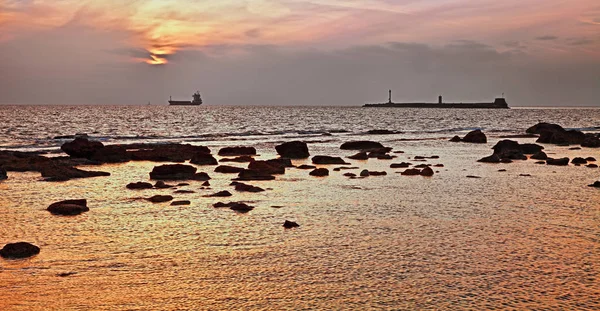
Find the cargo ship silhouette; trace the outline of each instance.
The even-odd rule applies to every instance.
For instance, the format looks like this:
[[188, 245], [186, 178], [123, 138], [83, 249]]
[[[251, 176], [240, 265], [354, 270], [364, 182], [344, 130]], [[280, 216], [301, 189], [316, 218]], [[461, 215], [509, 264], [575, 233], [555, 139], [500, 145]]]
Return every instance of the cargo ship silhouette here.
[[175, 101], [170, 98], [168, 102], [169, 102], [169, 105], [201, 105], [203, 102], [200, 94], [198, 90], [197, 92], [193, 94], [193, 100], [191, 101]]

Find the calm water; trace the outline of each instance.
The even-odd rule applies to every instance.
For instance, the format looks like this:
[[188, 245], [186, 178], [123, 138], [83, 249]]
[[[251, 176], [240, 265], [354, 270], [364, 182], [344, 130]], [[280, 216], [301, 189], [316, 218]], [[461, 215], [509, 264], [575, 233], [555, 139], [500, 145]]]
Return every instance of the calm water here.
[[[202, 196], [227, 189], [232, 176], [214, 173], [212, 166], [198, 167], [213, 177], [211, 190], [202, 190], [197, 182], [179, 189], [196, 190], [196, 194], [173, 194], [178, 199], [189, 199], [193, 205], [180, 207], [145, 202], [134, 198], [173, 193], [174, 189], [133, 191], [124, 188], [128, 182], [148, 180], [148, 173], [157, 163], [143, 162], [99, 166], [91, 169], [110, 171], [112, 176], [59, 183], [42, 182], [38, 173], [9, 173], [10, 178], [0, 184], [0, 244], [26, 240], [43, 248], [40, 254], [28, 260], [0, 260], [0, 310], [76, 310], [359, 309], [474, 309], [596, 310], [600, 308], [600, 220], [599, 191], [586, 186], [599, 178], [599, 170], [582, 167], [548, 167], [529, 161], [495, 165], [477, 163], [501, 136], [520, 133], [539, 121], [555, 122], [567, 127], [596, 131], [600, 123], [600, 109], [572, 109], [449, 110], [274, 107], [0, 107], [0, 149], [57, 149], [64, 141], [52, 137], [83, 132], [106, 143], [179, 141], [209, 146], [215, 152], [224, 145], [255, 145], [262, 159], [275, 158], [275, 144], [296, 139], [308, 141], [311, 154], [346, 156], [354, 153], [340, 150], [338, 145], [347, 140], [372, 139], [406, 152], [394, 160], [351, 161], [354, 167], [388, 171], [387, 176], [350, 180], [337, 171], [325, 178], [310, 177], [307, 171], [290, 169], [275, 181], [251, 183], [271, 190], [259, 194], [237, 193], [230, 199], [251, 201], [256, 208], [246, 215], [211, 207], [218, 199]], [[408, 160], [417, 155], [440, 155], [427, 163], [444, 164], [432, 178], [402, 176], [388, 164]], [[56, 200], [87, 197], [91, 212], [75, 217], [51, 216], [44, 208]], [[481, 128], [489, 135], [489, 144], [479, 145], [446, 142], [449, 137], [465, 133], [474, 128]], [[574, 150], [548, 145], [546, 151], [557, 156], [600, 156], [597, 149]], [[364, 135], [371, 128], [402, 131], [393, 135]], [[287, 219], [297, 221], [302, 227], [285, 231], [280, 225]], [[75, 272], [65, 278], [58, 273]]]

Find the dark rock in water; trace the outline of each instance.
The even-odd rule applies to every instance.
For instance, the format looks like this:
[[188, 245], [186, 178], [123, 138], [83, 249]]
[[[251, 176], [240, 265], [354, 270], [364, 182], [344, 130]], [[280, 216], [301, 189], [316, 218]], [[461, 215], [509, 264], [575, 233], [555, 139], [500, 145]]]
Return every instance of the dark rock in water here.
[[128, 189], [134, 190], [145, 189], [152, 189], [153, 187], [154, 186], [150, 183], [146, 182], [137, 182], [133, 183], [129, 183], [126, 187]]
[[374, 129], [376, 130], [371, 130], [367, 131], [367, 134], [376, 135], [381, 135], [396, 134], [396, 132], [394, 131], [382, 129]]
[[127, 162], [131, 160], [131, 156], [124, 147], [117, 145], [110, 145], [96, 150], [93, 154], [90, 159], [102, 163], [122, 163]]
[[444, 164], [440, 164], [442, 163], [438, 164], [435, 164], [434, 167], [444, 167]]
[[223, 156], [233, 156], [252, 155], [256, 155], [256, 149], [253, 147], [235, 146], [237, 147], [226, 147], [222, 148], [219, 150], [218, 155]]
[[416, 169], [407, 169], [400, 174], [402, 175], [409, 176], [420, 175], [421, 171], [422, 170]]
[[123, 146], [127, 148], [132, 160], [139, 161], [171, 162], [183, 162], [190, 159], [200, 153], [210, 154], [210, 149], [204, 146], [196, 146], [188, 144], [132, 144]]
[[110, 173], [106, 172], [96, 171], [86, 171], [82, 170], [72, 167], [68, 166], [56, 165], [52, 164], [41, 168], [41, 176], [45, 178], [45, 181], [67, 181], [71, 179], [86, 178], [106, 176], [110, 176]]
[[593, 157], [588, 157], [587, 156], [586, 161], [590, 162], [594, 162], [597, 160]]
[[266, 191], [264, 189], [252, 185], [236, 182], [235, 185], [235, 189], [236, 191], [245, 192], [250, 192], [254, 193]]
[[4, 168], [0, 167], [0, 180], [4, 180], [8, 178], [8, 176], [7, 172]]
[[197, 192], [190, 190], [177, 190], [175, 191], [174, 192], [174, 193], [179, 194], [192, 194]]
[[582, 143], [581, 144], [582, 147], [595, 148], [599, 148], [600, 146], [600, 137], [597, 136], [592, 134], [586, 134], [586, 135]]
[[87, 206], [87, 201], [84, 199], [77, 199], [73, 200], [66, 200], [53, 203], [46, 209], [54, 215], [72, 216], [81, 214], [81, 213], [89, 211], [89, 209]]
[[287, 229], [299, 227], [299, 224], [295, 222], [286, 220], [285, 221], [283, 225], [283, 227]]
[[312, 158], [312, 162], [315, 164], [350, 164], [346, 162], [341, 158], [339, 157], [326, 156], [322, 156], [318, 155], [313, 157]]
[[516, 160], [525, 160], [528, 158], [524, 154], [520, 144], [518, 142], [510, 140], [500, 140], [492, 149], [494, 150], [494, 154], [498, 155], [499, 158], [506, 158]]
[[548, 165], [565, 166], [569, 164], [569, 160], [571, 160], [567, 157], [563, 158], [556, 159], [548, 158], [546, 161], [547, 166]]
[[218, 161], [210, 154], [206, 153], [198, 153], [194, 155], [193, 156], [190, 161], [191, 164], [200, 165], [217, 165]]
[[71, 271], [69, 272], [65, 272], [57, 273], [56, 276], [61, 277], [66, 277], [77, 274], [77, 272]]
[[179, 183], [175, 186], [180, 187], [184, 186], [188, 186], [191, 184], [187, 183]]
[[367, 170], [365, 169], [361, 171], [359, 175], [362, 177], [366, 177], [370, 176], [370, 172]]
[[560, 132], [565, 130], [560, 125], [543, 122], [541, 122], [531, 127], [526, 130], [526, 133], [533, 134], [540, 134], [543, 132], [548, 132], [546, 131], [553, 132]]
[[403, 163], [394, 163], [390, 165], [390, 168], [406, 168], [410, 167], [411, 163], [405, 162], [401, 162]]
[[231, 158], [224, 158], [219, 161], [220, 162], [236, 162], [241, 163], [246, 162], [250, 162], [254, 160], [251, 156], [237, 156], [239, 157]]
[[18, 242], [16, 243], [9, 243], [4, 246], [0, 251], [0, 256], [4, 258], [11, 259], [17, 259], [30, 257], [39, 254], [40, 248], [32, 244], [25, 242]]
[[231, 203], [228, 203], [218, 202], [212, 205], [214, 206], [212, 207], [217, 208], [230, 207]]
[[586, 167], [591, 168], [598, 168], [598, 165], [596, 164], [589, 164], [587, 165], [586, 166]]
[[367, 152], [363, 152], [365, 151], [349, 156], [348, 157], [348, 158], [356, 160], [367, 160], [369, 158]]
[[208, 180], [204, 182], [201, 186], [208, 187], [210, 186], [210, 182]]
[[193, 179], [197, 169], [191, 165], [175, 164], [168, 164], [168, 165], [155, 166], [150, 174], [150, 178], [156, 180], [188, 180]]
[[512, 163], [513, 161], [509, 158], [503, 158], [499, 161], [502, 163]]
[[[396, 158], [396, 156], [394, 156], [386, 154], [377, 154], [376, 157], [377, 159], [384, 160], [390, 160]], [[369, 156], [370, 158], [373, 153], [370, 153]]]
[[344, 166], [340, 166], [342, 167], [337, 167], [333, 169], [334, 171], [349, 170], [359, 169], [359, 167], [354, 167]]
[[317, 168], [309, 173], [309, 175], [314, 176], [321, 177], [330, 175], [329, 174], [329, 170], [326, 168]]
[[340, 148], [340, 149], [349, 150], [360, 150], [373, 149], [384, 148], [384, 147], [381, 143], [372, 141], [351, 141], [349, 142], [343, 143]]
[[487, 143], [487, 137], [480, 129], [469, 132], [462, 140], [463, 142], [474, 143]]
[[546, 153], [542, 151], [539, 151], [531, 156], [531, 159], [540, 160], [544, 160], [548, 159], [548, 157]]
[[560, 131], [544, 131], [540, 133], [540, 136], [536, 142], [543, 143], [547, 143], [560, 145], [579, 144], [583, 143], [586, 137], [586, 135], [580, 131], [576, 130], [564, 130]]
[[147, 200], [153, 203], [160, 203], [167, 202], [173, 200], [173, 197], [169, 195], [156, 195], [146, 199]]
[[573, 147], [569, 148], [569, 150], [580, 150], [583, 148], [579, 147]]
[[66, 143], [61, 146], [61, 149], [70, 156], [76, 158], [91, 158], [95, 152], [103, 148], [105, 146], [101, 142], [93, 141], [89, 141], [87, 138], [79, 137], [74, 140]]
[[229, 206], [231, 210], [233, 210], [237, 212], [244, 213], [251, 211], [251, 210], [255, 208], [252, 206], [250, 206], [244, 203], [239, 202], [235, 202]]
[[536, 144], [524, 143], [526, 144], [519, 144], [520, 150], [521, 148], [522, 153], [527, 154], [534, 154], [542, 151], [544, 148], [543, 146]]
[[587, 160], [583, 158], [579, 157], [575, 157], [575, 158], [571, 160], [571, 163], [576, 164], [587, 164]]
[[593, 187], [600, 188], [600, 181], [596, 181], [592, 184], [588, 185], [589, 187]]
[[245, 169], [243, 168], [225, 165], [221, 165], [217, 167], [216, 167], [214, 171], [218, 173], [233, 174], [238, 174]]
[[531, 175], [529, 174], [521, 174], [518, 176], [523, 177], [531, 177]]
[[180, 201], [175, 201], [171, 202], [170, 206], [178, 206], [189, 205], [192, 203], [188, 200], [178, 200]]
[[266, 160], [267, 163], [273, 166], [280, 166], [285, 168], [290, 167], [295, 167], [292, 163], [291, 159], [287, 158], [275, 158], [277, 159], [272, 159]]
[[387, 175], [387, 172], [383, 171], [368, 171], [370, 176], [383, 176]]
[[448, 141], [452, 142], [461, 142], [462, 140], [459, 136], [456, 135]]
[[500, 169], [500, 170], [497, 171], [499, 172], [505, 172], [508, 170], [504, 169]]
[[478, 162], [489, 163], [500, 163], [501, 159], [500, 158], [497, 154], [492, 154], [492, 155], [479, 159]]
[[297, 141], [293, 141], [291, 142], [287, 142], [282, 144], [275, 147], [276, 150], [279, 155], [284, 158], [289, 158], [298, 159], [307, 158], [310, 156], [307, 144], [305, 142]]
[[353, 173], [344, 173], [343, 176], [350, 177], [356, 177], [357, 175]]
[[414, 168], [425, 168], [430, 166], [430, 164], [421, 164], [414, 166]]
[[394, 151], [393, 153], [398, 154], [402, 154], [406, 152], [402, 151]]
[[193, 180], [200, 181], [207, 181], [211, 179], [211, 178], [207, 173], [203, 172], [199, 172], [199, 173], [194, 174], [191, 179]]
[[309, 165], [303, 164], [305, 165], [301, 165], [296, 168], [305, 170], [309, 169], [315, 169], [316, 167], [317, 166]]
[[228, 191], [224, 190], [210, 195], [206, 195], [206, 197], [228, 197], [233, 195]]
[[417, 160], [424, 160], [427, 158], [423, 156], [416, 156], [412, 159]]
[[428, 158], [432, 159], [439, 159], [440, 157], [436, 155], [433, 155]]
[[434, 175], [434, 171], [429, 167], [426, 167], [422, 169], [420, 173], [421, 176], [432, 176]]
[[546, 162], [544, 161], [539, 161], [535, 162], [535, 164], [546, 164]]
[[246, 169], [238, 174], [238, 176], [237, 180], [271, 180], [275, 179], [275, 176], [265, 173], [266, 172], [250, 169]]
[[259, 171], [267, 175], [282, 174], [286, 173], [285, 172], [285, 166], [280, 164], [280, 163], [269, 161], [256, 160], [249, 163], [248, 169], [252, 170]]
[[155, 188], [160, 189], [165, 189], [175, 187], [172, 185], [167, 184], [163, 181], [157, 181], [154, 186]]
[[468, 178], [475, 179], [480, 179], [481, 177], [480, 176], [470, 175], [465, 176]]

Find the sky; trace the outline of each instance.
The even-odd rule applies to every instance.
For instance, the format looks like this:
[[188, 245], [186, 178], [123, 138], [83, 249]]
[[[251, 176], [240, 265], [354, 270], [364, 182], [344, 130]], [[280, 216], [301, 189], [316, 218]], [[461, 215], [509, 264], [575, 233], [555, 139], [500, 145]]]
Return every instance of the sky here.
[[0, 0], [0, 104], [150, 104], [166, 106], [168, 98], [186, 100], [198, 89], [207, 105], [332, 105], [355, 106], [366, 103], [387, 101], [387, 90], [392, 88], [394, 101], [436, 101], [439, 94], [448, 102], [490, 101], [504, 93], [510, 106], [600, 106], [600, 2], [596, 0], [378, 0], [105, 0]]

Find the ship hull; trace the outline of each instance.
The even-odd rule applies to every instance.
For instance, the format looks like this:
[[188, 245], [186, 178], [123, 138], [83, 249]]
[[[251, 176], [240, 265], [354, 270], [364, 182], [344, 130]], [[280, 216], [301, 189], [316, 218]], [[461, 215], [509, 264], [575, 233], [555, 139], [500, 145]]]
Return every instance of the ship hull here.
[[198, 106], [202, 104], [200, 103], [195, 103], [191, 101], [169, 101], [169, 105], [176, 106]]
[[366, 104], [362, 107], [378, 107], [401, 108], [435, 108], [442, 109], [446, 108], [471, 109], [509, 109], [508, 105], [498, 105], [494, 103], [445, 103], [441, 104], [437, 103], [383, 103], [379, 104]]

